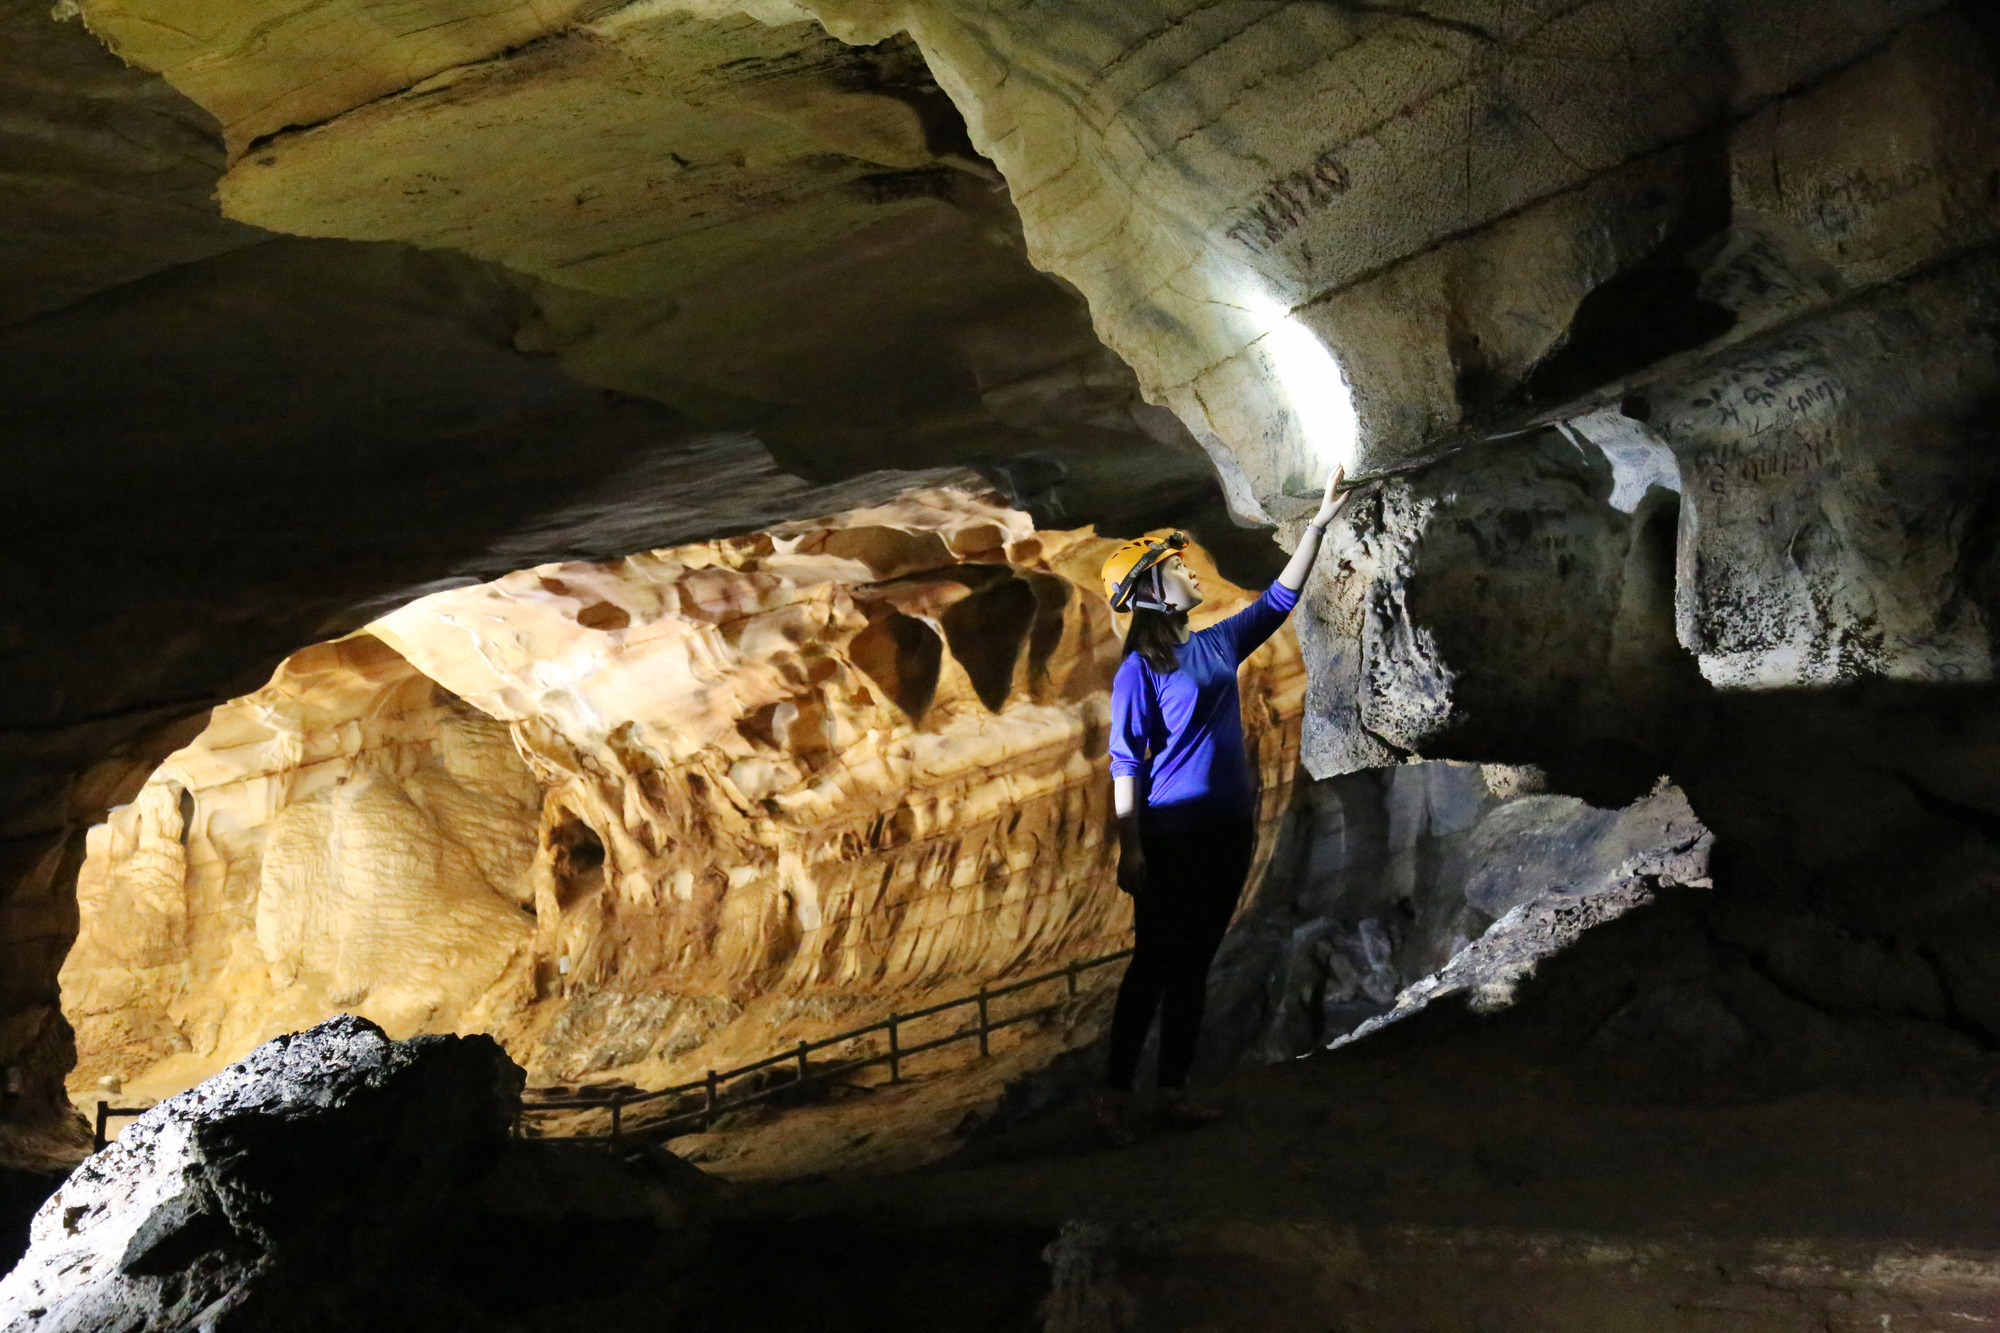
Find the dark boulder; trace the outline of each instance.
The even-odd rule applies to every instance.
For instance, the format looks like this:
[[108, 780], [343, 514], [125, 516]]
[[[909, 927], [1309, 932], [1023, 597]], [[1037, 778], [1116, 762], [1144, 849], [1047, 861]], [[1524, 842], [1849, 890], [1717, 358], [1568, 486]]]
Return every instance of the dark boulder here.
[[490, 1037], [427, 1036], [395, 1043], [367, 1020], [342, 1015], [305, 1032], [273, 1040], [197, 1087], [158, 1105], [77, 1170], [34, 1218], [27, 1255], [0, 1284], [0, 1327], [10, 1333], [165, 1333], [169, 1330], [485, 1329], [502, 1326], [486, 1294], [493, 1247], [521, 1227], [539, 1233], [556, 1231], [579, 1189], [575, 1175], [612, 1176], [627, 1249], [691, 1232], [701, 1190], [648, 1158], [645, 1168], [584, 1148], [510, 1144], [508, 1127], [524, 1076]]

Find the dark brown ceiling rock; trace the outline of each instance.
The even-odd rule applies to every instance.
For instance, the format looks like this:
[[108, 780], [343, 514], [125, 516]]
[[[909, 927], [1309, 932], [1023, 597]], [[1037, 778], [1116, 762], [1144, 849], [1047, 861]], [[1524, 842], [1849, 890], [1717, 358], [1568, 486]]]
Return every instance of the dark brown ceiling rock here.
[[154, 78], [121, 64], [77, 22], [54, 22], [41, 0], [8, 0], [0, 5], [0, 212], [7, 264], [0, 285], [0, 325], [63, 306], [97, 291], [261, 239], [262, 232], [218, 217], [210, 195], [224, 159], [208, 116]]

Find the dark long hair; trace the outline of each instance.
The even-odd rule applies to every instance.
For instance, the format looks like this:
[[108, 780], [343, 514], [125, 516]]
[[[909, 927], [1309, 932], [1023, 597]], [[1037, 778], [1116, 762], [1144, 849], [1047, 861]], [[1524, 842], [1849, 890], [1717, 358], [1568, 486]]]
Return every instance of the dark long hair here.
[[1181, 610], [1170, 613], [1146, 609], [1135, 609], [1131, 614], [1131, 623], [1124, 639], [1124, 654], [1137, 652], [1150, 667], [1163, 674], [1174, 672], [1178, 667], [1177, 649], [1181, 641], [1179, 630], [1187, 624], [1187, 613]]
[[[1172, 673], [1178, 669], [1177, 651], [1187, 619], [1186, 611], [1165, 611], [1136, 607], [1131, 612], [1131, 622], [1124, 640], [1124, 654], [1138, 653], [1147, 664], [1162, 674]], [[1165, 598], [1160, 568], [1156, 565], [1142, 574], [1137, 596], [1143, 600], [1164, 604]]]

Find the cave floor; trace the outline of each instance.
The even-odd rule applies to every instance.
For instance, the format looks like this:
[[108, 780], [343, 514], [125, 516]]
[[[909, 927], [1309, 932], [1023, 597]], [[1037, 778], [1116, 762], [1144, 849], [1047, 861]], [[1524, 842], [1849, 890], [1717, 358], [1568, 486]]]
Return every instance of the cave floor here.
[[1598, 1097], [1547, 1072], [1494, 1067], [1402, 1068], [1345, 1052], [1240, 1073], [1211, 1089], [1232, 1114], [1219, 1124], [1192, 1131], [1155, 1131], [1127, 1150], [1099, 1148], [1080, 1107], [969, 1143], [941, 1162], [905, 1174], [833, 1175], [746, 1194], [757, 1209], [891, 1208], [916, 1216], [977, 1216], [1049, 1223], [1080, 1217], [1156, 1215], [1181, 1219], [1298, 1218], [1373, 1224], [1556, 1227], [1646, 1237], [1701, 1233], [1761, 1236], [1805, 1234], [2000, 1248], [2000, 1115], [1976, 1102], [1940, 1096], [1826, 1092], [1735, 1104], [1636, 1104]]
[[[915, 1170], [839, 1169], [810, 1179], [737, 1185], [725, 1208], [742, 1235], [793, 1236], [793, 1262], [893, 1272], [899, 1303], [851, 1326], [1063, 1330], [1387, 1330], [1448, 1329], [1920, 1329], [2000, 1326], [2000, 1114], [1971, 1098], [1884, 1087], [1751, 1100], [1653, 1101], [1591, 1085], [1571, 1073], [1460, 1049], [1418, 1057], [1359, 1047], [1272, 1067], [1243, 1070], [1210, 1087], [1232, 1115], [1203, 1130], [1152, 1133], [1127, 1150], [1099, 1148], [1079, 1103], [970, 1136]], [[937, 1250], [951, 1236], [989, 1256], [978, 1280]], [[943, 1118], [912, 1116], [900, 1132], [934, 1136]], [[899, 1113], [882, 1104], [875, 1132], [895, 1139]], [[821, 1307], [810, 1327], [850, 1327]]]

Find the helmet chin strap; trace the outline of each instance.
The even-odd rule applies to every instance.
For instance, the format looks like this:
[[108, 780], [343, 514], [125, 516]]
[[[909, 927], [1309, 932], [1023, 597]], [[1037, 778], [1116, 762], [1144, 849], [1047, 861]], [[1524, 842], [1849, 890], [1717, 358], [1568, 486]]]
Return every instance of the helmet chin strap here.
[[1136, 609], [1146, 609], [1185, 619], [1186, 610], [1166, 600], [1164, 582], [1164, 570], [1156, 565], [1146, 572], [1151, 597], [1143, 600], [1135, 598], [1131, 604]]
[[[1179, 546], [1161, 546], [1127, 576], [1125, 587], [1132, 587], [1133, 595], [1123, 603], [1123, 609], [1128, 611], [1142, 609], [1173, 615], [1185, 615], [1186, 611], [1165, 601], [1163, 572], [1158, 561], [1180, 550]], [[1139, 595], [1140, 589], [1150, 590], [1150, 598]]]

